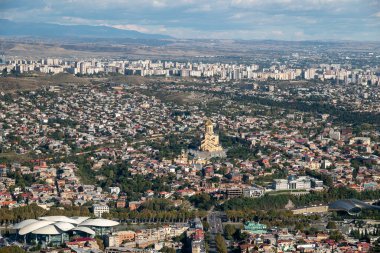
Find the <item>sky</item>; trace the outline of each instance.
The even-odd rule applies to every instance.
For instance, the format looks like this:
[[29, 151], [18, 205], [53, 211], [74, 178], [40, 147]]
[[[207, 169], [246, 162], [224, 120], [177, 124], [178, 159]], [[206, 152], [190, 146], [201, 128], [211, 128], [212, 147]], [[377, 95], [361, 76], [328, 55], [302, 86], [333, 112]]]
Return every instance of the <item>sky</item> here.
[[169, 35], [177, 38], [208, 39], [262, 39], [285, 40], [341, 40], [380, 41], [380, 0], [108, 0], [0, 0], [0, 18], [23, 22], [34, 22], [53, 23], [71, 25], [103, 25], [122, 29], [135, 30], [146, 33], [156, 33]]

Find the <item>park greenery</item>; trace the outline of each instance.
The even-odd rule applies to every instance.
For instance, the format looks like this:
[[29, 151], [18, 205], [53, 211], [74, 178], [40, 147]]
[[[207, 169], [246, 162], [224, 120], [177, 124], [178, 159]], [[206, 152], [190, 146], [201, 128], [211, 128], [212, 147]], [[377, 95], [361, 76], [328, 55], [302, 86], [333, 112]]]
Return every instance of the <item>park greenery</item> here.
[[216, 200], [209, 195], [210, 194], [203, 193], [201, 194], [195, 195], [190, 197], [189, 200], [196, 208], [203, 210], [209, 210], [216, 204]]
[[[361, 112], [351, 111], [340, 108], [338, 108], [331, 104], [326, 103], [319, 101], [314, 102], [297, 100], [291, 101], [280, 101], [265, 97], [245, 95], [237, 92], [229, 97], [240, 104], [255, 105], [259, 105], [268, 106], [272, 108], [278, 108], [303, 112], [310, 112], [322, 114], [328, 114], [334, 116], [337, 122], [354, 124], [356, 126], [364, 124], [371, 124], [380, 125], [380, 117], [376, 114], [369, 112]], [[225, 93], [221, 91], [205, 91], [206, 94], [211, 94], [222, 97], [225, 96]], [[191, 88], [187, 88], [186, 91], [197, 91]]]
[[50, 210], [47, 210], [40, 207], [35, 203], [21, 207], [10, 209], [0, 208], [0, 224], [5, 225], [9, 224], [13, 224], [27, 219], [35, 219], [42, 216], [54, 216], [58, 215], [71, 216], [91, 216], [88, 207], [66, 206], [61, 208], [55, 207], [50, 208]]
[[284, 209], [285, 205], [291, 201], [296, 207], [300, 207], [314, 205], [327, 204], [340, 199], [348, 199], [371, 200], [380, 199], [380, 190], [358, 192], [352, 189], [342, 187], [340, 188], [331, 188], [326, 191], [316, 192], [312, 192], [309, 194], [298, 196], [289, 194], [271, 195], [266, 194], [265, 196], [258, 198], [236, 198], [228, 200], [221, 205], [220, 208], [225, 211], [232, 210], [251, 211], [249, 210], [273, 210]]
[[[197, 217], [203, 218], [207, 216], [207, 212], [200, 210], [190, 210], [184, 206], [174, 207], [173, 204], [163, 199], [158, 199], [151, 202], [149, 202], [142, 206], [137, 210], [132, 211], [126, 208], [113, 209], [109, 214], [105, 214], [103, 217], [117, 220], [121, 222], [134, 223], [144, 223], [142, 222], [157, 223], [186, 222]], [[74, 216], [93, 216], [90, 212], [90, 207], [84, 206], [79, 207], [75, 206], [53, 207], [48, 210], [43, 209], [34, 203], [26, 206], [10, 209], [0, 208], [0, 225], [7, 225], [14, 224], [26, 219], [35, 219], [42, 216], [54, 216], [59, 215], [71, 217]]]
[[6, 247], [1, 247], [0, 249], [0, 253], [25, 253], [26, 251], [19, 247], [15, 246], [4, 246]]
[[227, 253], [227, 246], [223, 237], [221, 234], [217, 234], [215, 237], [215, 240], [217, 253]]

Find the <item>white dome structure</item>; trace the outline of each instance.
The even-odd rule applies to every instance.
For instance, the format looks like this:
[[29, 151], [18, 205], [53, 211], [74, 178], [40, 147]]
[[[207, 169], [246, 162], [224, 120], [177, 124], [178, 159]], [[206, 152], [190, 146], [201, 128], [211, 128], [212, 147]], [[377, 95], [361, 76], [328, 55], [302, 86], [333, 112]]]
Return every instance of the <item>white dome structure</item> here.
[[74, 231], [78, 231], [86, 233], [90, 235], [95, 235], [96, 233], [95, 231], [90, 228], [86, 227], [76, 227], [72, 229]]
[[13, 226], [13, 229], [20, 229], [24, 227], [33, 223], [37, 222], [37, 220], [35, 219], [28, 219], [23, 221], [19, 223], [18, 223]]
[[14, 225], [13, 228], [18, 230], [19, 235], [25, 235], [30, 233], [37, 235], [59, 235], [71, 231], [77, 231], [85, 233], [90, 235], [94, 235], [97, 233], [90, 227], [107, 228], [114, 227], [120, 223], [110, 220], [106, 219], [91, 219], [88, 217], [74, 217], [70, 218], [65, 216], [46, 216], [35, 219], [28, 219]]
[[83, 217], [72, 217], [70, 218], [74, 220], [78, 223], [76, 224], [79, 224], [85, 221], [86, 220], [87, 220], [91, 217], [85, 217], [81, 216]]
[[61, 230], [64, 231], [69, 231], [73, 229], [74, 228], [76, 227], [73, 224], [65, 222], [58, 222], [53, 225], [55, 226]]
[[32, 232], [44, 227], [52, 224], [56, 222], [52, 221], [37, 220], [36, 222], [30, 224], [23, 227], [19, 230], [19, 234], [22, 235], [24, 235]]
[[41, 217], [38, 219], [43, 220], [58, 222], [63, 222], [75, 224], [78, 224], [78, 221], [67, 217], [65, 216], [43, 216], [45, 217]]
[[31, 232], [32, 234], [41, 235], [58, 235], [62, 234], [62, 231], [58, 229], [55, 225], [47, 225]]
[[98, 219], [89, 219], [85, 221], [80, 224], [81, 226], [85, 226], [102, 227], [111, 227], [115, 226], [119, 224], [119, 222], [114, 221], [106, 219], [100, 218], [96, 218]]

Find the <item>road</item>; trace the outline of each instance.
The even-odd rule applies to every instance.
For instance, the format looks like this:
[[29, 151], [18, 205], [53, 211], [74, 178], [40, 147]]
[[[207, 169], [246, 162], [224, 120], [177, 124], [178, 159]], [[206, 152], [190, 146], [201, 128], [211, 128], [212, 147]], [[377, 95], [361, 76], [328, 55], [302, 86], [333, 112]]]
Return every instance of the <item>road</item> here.
[[210, 239], [209, 244], [209, 251], [210, 253], [214, 253], [217, 252], [216, 249], [215, 237], [217, 233], [223, 234], [223, 227], [221, 217], [222, 217], [222, 213], [220, 212], [212, 211], [212, 213], [211, 211], [207, 217], [207, 220], [209, 224]]

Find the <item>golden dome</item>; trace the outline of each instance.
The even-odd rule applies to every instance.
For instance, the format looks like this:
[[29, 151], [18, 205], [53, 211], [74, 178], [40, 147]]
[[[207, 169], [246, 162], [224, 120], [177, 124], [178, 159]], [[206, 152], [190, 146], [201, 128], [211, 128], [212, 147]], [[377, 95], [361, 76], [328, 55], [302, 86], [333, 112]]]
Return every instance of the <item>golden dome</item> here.
[[211, 120], [209, 119], [207, 119], [205, 123], [206, 127], [207, 126], [213, 125]]

